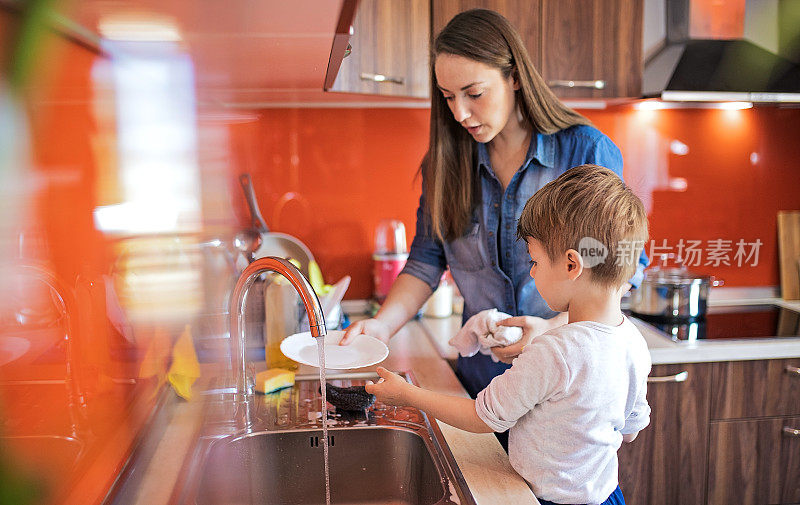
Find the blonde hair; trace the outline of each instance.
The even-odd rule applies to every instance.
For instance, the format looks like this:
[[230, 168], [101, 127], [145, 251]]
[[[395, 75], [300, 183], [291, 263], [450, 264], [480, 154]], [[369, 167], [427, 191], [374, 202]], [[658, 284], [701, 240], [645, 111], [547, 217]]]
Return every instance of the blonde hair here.
[[551, 261], [571, 248], [582, 254], [581, 241], [590, 238], [602, 244], [608, 253], [598, 265], [590, 265], [591, 279], [602, 285], [621, 286], [634, 275], [641, 252], [648, 235], [647, 215], [642, 202], [624, 182], [610, 169], [596, 165], [586, 164], [571, 169], [544, 186], [529, 199], [522, 212], [517, 226], [517, 236], [521, 239], [535, 239], [541, 243]]
[[475, 9], [456, 14], [435, 38], [430, 59], [431, 93], [431, 107], [429, 151], [420, 168], [424, 175], [427, 210], [431, 218], [431, 232], [440, 240], [452, 240], [462, 236], [479, 201], [479, 176], [474, 166], [477, 156], [477, 143], [455, 119], [438, 87], [435, 72], [436, 57], [441, 54], [461, 56], [497, 68], [506, 79], [515, 72], [521, 88], [516, 92], [516, 101], [525, 121], [534, 132], [551, 134], [574, 125], [592, 125], [588, 119], [566, 106], [555, 96], [534, 67], [520, 35], [507, 19], [494, 11], [483, 9]]

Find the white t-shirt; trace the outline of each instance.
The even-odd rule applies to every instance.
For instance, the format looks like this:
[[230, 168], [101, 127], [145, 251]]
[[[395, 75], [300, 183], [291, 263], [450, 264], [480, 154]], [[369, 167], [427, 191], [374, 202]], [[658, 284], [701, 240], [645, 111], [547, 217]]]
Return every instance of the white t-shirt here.
[[559, 503], [602, 503], [618, 485], [617, 451], [622, 442], [622, 435], [638, 432], [649, 424], [650, 409], [646, 399], [646, 382], [652, 362], [641, 332], [625, 317], [622, 324], [615, 327], [588, 321], [567, 324], [536, 337], [513, 362], [511, 368], [493, 380], [476, 398], [476, 412], [495, 432], [509, 430], [509, 458], [514, 469], [528, 481], [537, 497]]

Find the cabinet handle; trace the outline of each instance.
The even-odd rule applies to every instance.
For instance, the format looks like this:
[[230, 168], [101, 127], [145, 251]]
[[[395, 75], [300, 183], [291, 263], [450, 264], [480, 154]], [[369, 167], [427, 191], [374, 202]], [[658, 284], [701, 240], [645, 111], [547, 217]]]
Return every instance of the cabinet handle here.
[[794, 437], [800, 437], [800, 429], [796, 429], [788, 427], [789, 426], [784, 426], [782, 430], [785, 436]]
[[800, 368], [796, 367], [788, 366], [786, 366], [785, 371], [787, 373], [791, 375], [791, 376], [800, 377]]
[[402, 85], [404, 84], [404, 78], [400, 77], [396, 77], [388, 76], [381, 74], [361, 73], [360, 76], [361, 80], [367, 81], [380, 82], [387, 82]]
[[576, 80], [552, 80], [548, 81], [548, 85], [552, 87], [582, 88], [604, 89], [606, 84], [604, 80], [574, 81]]
[[688, 371], [683, 371], [677, 374], [669, 376], [657, 377], [648, 377], [647, 382], [650, 383], [672, 383], [683, 382], [687, 380], [688, 376]]

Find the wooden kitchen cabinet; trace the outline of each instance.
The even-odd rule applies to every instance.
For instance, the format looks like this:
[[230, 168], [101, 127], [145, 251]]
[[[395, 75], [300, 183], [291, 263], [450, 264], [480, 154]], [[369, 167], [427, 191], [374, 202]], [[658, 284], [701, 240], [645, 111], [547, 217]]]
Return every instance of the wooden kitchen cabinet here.
[[[541, 57], [540, 72], [547, 83], [561, 98], [600, 98], [637, 97], [641, 95], [641, 81], [643, 72], [642, 47], [643, 0], [605, 0], [597, 1], [575, 0], [542, 0]], [[593, 85], [601, 81], [604, 87], [599, 89]]]
[[350, 38], [351, 54], [342, 61], [337, 77], [330, 91], [425, 98], [430, 96], [428, 47], [430, 36], [430, 6], [428, 0], [360, 0], [353, 25], [353, 33]]
[[335, 91], [426, 98], [430, 97], [429, 72], [429, 43], [455, 14], [473, 8], [492, 9], [507, 17], [518, 30], [536, 67], [557, 95], [568, 99], [637, 97], [641, 95], [643, 0], [436, 0], [431, 3], [427, 0], [361, 0], [356, 14], [351, 39], [352, 53], [342, 61], [336, 80], [330, 90]]
[[[711, 364], [654, 365], [649, 378], [660, 382], [649, 382], [647, 395], [651, 410], [651, 422], [632, 443], [625, 444], [619, 449], [620, 485], [628, 505], [703, 504], [705, 499], [710, 395]], [[684, 382], [678, 382], [669, 379], [684, 371], [689, 375]]]
[[713, 375], [714, 393], [712, 397], [711, 420], [717, 420], [749, 418], [767, 416], [779, 416], [800, 415], [800, 372], [794, 372], [800, 368], [800, 358], [787, 359], [723, 362], [714, 364]]
[[434, 0], [431, 11], [432, 37], [436, 35], [447, 23], [457, 13], [476, 8], [482, 8], [496, 11], [511, 21], [519, 32], [529, 52], [535, 67], [540, 71], [541, 63], [539, 46], [541, 41], [541, 0]]
[[712, 375], [713, 393], [711, 405], [708, 486], [708, 503], [775, 504], [787, 504], [800, 503], [800, 438], [794, 430], [800, 430], [800, 359], [784, 359], [714, 363]]
[[561, 98], [605, 98], [636, 97], [641, 96], [643, 0], [535, 0], [531, 1], [513, 0], [439, 0], [432, 4], [432, 34], [438, 33], [452, 16], [459, 12], [478, 7], [495, 10], [506, 16], [519, 31], [536, 67], [553, 91]]
[[791, 435], [783, 430], [800, 430], [800, 416], [762, 419], [712, 422], [710, 430], [708, 492], [708, 504], [735, 503], [744, 505], [785, 504], [800, 503], [800, 436]]

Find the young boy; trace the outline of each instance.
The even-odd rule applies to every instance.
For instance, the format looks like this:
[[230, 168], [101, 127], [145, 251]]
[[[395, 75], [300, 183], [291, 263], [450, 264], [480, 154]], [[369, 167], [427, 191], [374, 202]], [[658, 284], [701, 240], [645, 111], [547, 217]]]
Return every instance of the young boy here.
[[539, 190], [526, 204], [518, 223], [517, 236], [526, 241], [532, 262], [530, 274], [550, 309], [568, 313], [568, 323], [535, 337], [514, 360], [511, 368], [496, 378], [474, 400], [435, 393], [414, 386], [383, 368], [377, 368], [381, 379], [366, 390], [389, 405], [412, 405], [446, 423], [471, 432], [509, 431], [509, 456], [512, 466], [529, 483], [541, 504], [625, 504], [618, 483], [617, 451], [623, 441], [630, 442], [649, 422], [650, 409], [646, 400], [646, 379], [651, 367], [649, 352], [641, 334], [619, 309], [648, 233], [646, 212], [641, 202], [612, 170], [593, 165], [583, 165], [569, 170]]

